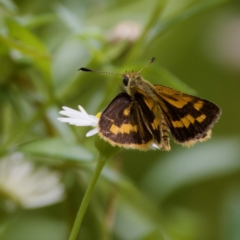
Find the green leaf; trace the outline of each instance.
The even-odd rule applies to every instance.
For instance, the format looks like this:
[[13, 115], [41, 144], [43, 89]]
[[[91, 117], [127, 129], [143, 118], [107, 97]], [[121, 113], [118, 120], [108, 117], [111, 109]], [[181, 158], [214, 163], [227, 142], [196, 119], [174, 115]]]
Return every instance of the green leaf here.
[[57, 16], [55, 14], [51, 13], [42, 13], [44, 14], [36, 15], [36, 14], [29, 16], [29, 15], [18, 18], [19, 21], [24, 24], [24, 26], [28, 27], [29, 28], [44, 27], [49, 25], [55, 21], [57, 20]]
[[161, 84], [163, 84], [163, 86], [166, 82], [166, 85], [175, 89], [182, 90], [180, 91], [190, 94], [195, 95], [197, 94], [196, 90], [193, 89], [186, 84], [169, 71], [165, 68], [161, 66], [158, 66], [158, 68], [156, 72], [156, 75], [159, 75], [159, 78], [157, 79], [161, 79]]
[[234, 187], [228, 189], [225, 199], [222, 199], [223, 204], [221, 213], [222, 217], [221, 226], [222, 226], [221, 230], [223, 238], [221, 239], [226, 240], [230, 239], [232, 240], [236, 240], [240, 239], [240, 204], [239, 206], [240, 198], [239, 184], [236, 182]]
[[38, 38], [31, 33], [28, 29], [23, 26], [22, 26], [17, 22], [12, 19], [7, 19], [6, 21], [8, 29], [9, 36], [13, 37], [15, 39], [20, 41], [24, 44], [28, 45], [28, 46], [36, 49], [42, 52], [48, 53], [45, 47]]
[[0, 0], [0, 6], [5, 8], [7, 10], [13, 13], [15, 13], [17, 9], [17, 7], [14, 3], [13, 1], [9, 0]]
[[149, 34], [149, 39], [145, 42], [145, 46], [150, 45], [148, 44], [153, 44], [154, 41], [160, 37], [167, 31], [172, 28], [176, 25], [183, 21], [188, 20], [192, 17], [213, 7], [215, 7], [228, 1], [229, 0], [213, 0], [211, 1], [200, 1], [200, 3], [192, 6], [186, 10], [180, 13], [175, 16], [165, 20], [162, 20], [161, 23], [156, 25], [157, 26], [152, 29], [152, 34]]
[[178, 189], [188, 184], [191, 184], [233, 173], [240, 170], [240, 164], [239, 160], [240, 156], [239, 145], [239, 139], [225, 139], [212, 141], [196, 146], [188, 150], [184, 149], [177, 151], [169, 156], [153, 165], [145, 176], [143, 183], [146, 192], [155, 197], [162, 200]]
[[13, 48], [19, 51], [24, 54], [31, 56], [35, 58], [43, 59], [48, 60], [50, 59], [50, 57], [49, 55], [42, 52], [37, 49], [34, 48], [22, 43], [22, 42], [19, 41], [14, 39], [11, 37], [0, 34], [0, 42], [1, 42], [10, 48]]
[[25, 27], [20, 25], [20, 24], [12, 19], [7, 19], [6, 22], [8, 30], [8, 35], [0, 34], [0, 41], [6, 45], [10, 48], [13, 48], [18, 50], [22, 53], [33, 57], [39, 59], [49, 60], [50, 56], [46, 48], [42, 42], [33, 34]]
[[70, 160], [76, 161], [79, 162], [88, 162], [93, 159], [93, 154], [88, 151], [79, 145], [67, 142], [62, 139], [54, 139], [48, 138], [46, 139], [34, 140], [30, 142], [24, 144], [20, 146], [18, 150], [19, 150], [26, 153], [33, 154], [33, 155], [46, 157], [57, 158], [69, 161]]

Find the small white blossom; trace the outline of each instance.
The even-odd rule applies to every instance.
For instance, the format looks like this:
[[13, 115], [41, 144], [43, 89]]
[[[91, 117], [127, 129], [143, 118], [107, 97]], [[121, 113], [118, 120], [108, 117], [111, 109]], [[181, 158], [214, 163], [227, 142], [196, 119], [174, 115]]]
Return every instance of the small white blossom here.
[[130, 21], [122, 21], [115, 25], [113, 29], [111, 29], [107, 35], [108, 39], [111, 43], [117, 43], [120, 41], [125, 41], [134, 42], [139, 38], [142, 33], [143, 27], [138, 22]]
[[80, 106], [78, 106], [80, 111], [75, 110], [67, 107], [63, 107], [64, 110], [59, 113], [67, 117], [63, 118], [58, 118], [59, 121], [68, 123], [72, 125], [81, 126], [89, 126], [96, 127], [90, 131], [85, 135], [88, 137], [89, 137], [98, 133], [98, 129], [96, 128], [99, 120], [96, 116], [90, 115], [88, 115], [86, 111]]
[[64, 196], [64, 188], [60, 181], [60, 174], [56, 171], [51, 171], [45, 167], [37, 167], [31, 162], [24, 160], [23, 154], [19, 153], [15, 153], [5, 158], [0, 161], [0, 192], [4, 198], [7, 205], [13, 208], [19, 206], [25, 208], [36, 208], [45, 206], [53, 204], [62, 200]]

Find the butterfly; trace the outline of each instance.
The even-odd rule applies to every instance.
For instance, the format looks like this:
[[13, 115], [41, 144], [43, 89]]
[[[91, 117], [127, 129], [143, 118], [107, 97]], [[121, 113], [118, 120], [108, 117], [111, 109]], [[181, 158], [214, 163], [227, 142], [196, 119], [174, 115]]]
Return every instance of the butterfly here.
[[[160, 85], [153, 85], [142, 77], [139, 73], [143, 68], [137, 72], [128, 72], [121, 74], [123, 78], [124, 92], [120, 93], [115, 97], [101, 114], [98, 123], [99, 136], [112, 145], [122, 147], [143, 150], [147, 150], [154, 146], [162, 150], [170, 151], [170, 134], [176, 143], [189, 147], [198, 142], [203, 142], [211, 137], [211, 130], [215, 122], [217, 122], [221, 114], [221, 110], [216, 104], [201, 98], [186, 94], [168, 87]], [[87, 72], [101, 72], [85, 68], [78, 69]], [[153, 62], [156, 58], [152, 58], [148, 64]]]

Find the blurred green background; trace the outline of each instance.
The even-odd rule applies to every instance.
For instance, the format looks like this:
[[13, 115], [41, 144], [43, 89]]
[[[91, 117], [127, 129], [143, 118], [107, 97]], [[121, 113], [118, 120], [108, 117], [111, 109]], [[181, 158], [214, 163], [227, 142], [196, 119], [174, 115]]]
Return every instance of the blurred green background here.
[[59, 0], [40, 1], [18, 0], [14, 1], [0, 0], [0, 108], [1, 112], [0, 125], [0, 239], [9, 240], [41, 240], [45, 239], [58, 240], [68, 239], [75, 216], [94, 169], [98, 153], [94, 146], [94, 141], [98, 136], [88, 138], [84, 137], [90, 127], [74, 127], [57, 121], [62, 105], [76, 109], [79, 104], [91, 115], [103, 110], [122, 88], [122, 79], [118, 76], [77, 72], [78, 67], [88, 67], [94, 69], [122, 73], [128, 70], [138, 70], [154, 56], [157, 60], [142, 72], [143, 77], [152, 83], [166, 85], [185, 92], [205, 98], [218, 104], [223, 112], [219, 122], [214, 126], [212, 139], [188, 149], [171, 142], [172, 151], [168, 152], [156, 151], [140, 152], [136, 150], [121, 150], [105, 167], [97, 185], [81, 228], [79, 239], [116, 240], [240, 240], [240, 52], [240, 0], [141, 0], [137, 1], [91, 0]]

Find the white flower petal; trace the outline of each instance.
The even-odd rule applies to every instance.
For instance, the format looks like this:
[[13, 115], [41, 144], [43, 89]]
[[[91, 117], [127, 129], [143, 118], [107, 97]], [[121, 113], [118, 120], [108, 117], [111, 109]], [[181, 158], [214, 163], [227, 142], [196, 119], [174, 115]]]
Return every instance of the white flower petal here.
[[89, 119], [91, 119], [93, 123], [94, 122], [96, 125], [98, 123], [99, 119], [100, 118], [96, 118], [98, 117], [92, 115], [88, 115]]
[[64, 111], [60, 111], [60, 114], [65, 116], [74, 118], [75, 116], [75, 118], [84, 117], [84, 114], [80, 112], [76, 112]]
[[68, 107], [63, 107], [64, 111], [61, 111], [60, 113], [67, 116], [71, 116], [74, 117], [75, 116], [84, 115], [82, 112], [72, 109]]
[[81, 112], [85, 115], [88, 115], [84, 108], [80, 105], [78, 105], [78, 107], [80, 111]]
[[149, 147], [154, 150], [159, 149], [160, 149], [158, 145], [155, 143], [151, 143], [153, 144]]
[[92, 136], [98, 133], [98, 129], [96, 128], [95, 128], [91, 130], [85, 135], [88, 137]]
[[63, 118], [58, 118], [59, 121], [68, 123], [72, 125], [81, 126], [91, 126], [96, 127], [99, 119], [95, 116], [91, 115], [88, 115], [86, 111], [79, 105], [78, 107], [80, 111], [75, 110], [67, 107], [63, 107], [64, 111], [60, 111], [60, 115], [61, 114], [67, 117]]
[[62, 122], [66, 122], [72, 125], [81, 126], [95, 126], [94, 121], [93, 123], [91, 119], [91, 122], [88, 118], [88, 120], [84, 119], [68, 118], [58, 118], [58, 120]]

